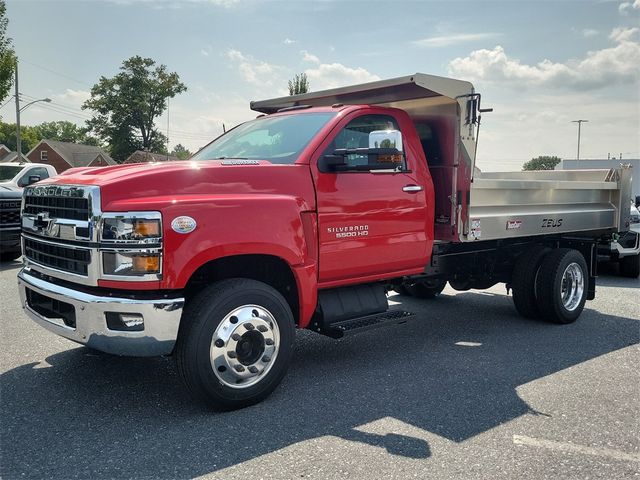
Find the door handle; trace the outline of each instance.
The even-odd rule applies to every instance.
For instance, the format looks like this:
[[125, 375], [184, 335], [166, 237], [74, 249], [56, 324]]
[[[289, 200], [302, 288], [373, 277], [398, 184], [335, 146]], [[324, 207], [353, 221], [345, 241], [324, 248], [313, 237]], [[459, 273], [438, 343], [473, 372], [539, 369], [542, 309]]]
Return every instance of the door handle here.
[[423, 187], [418, 185], [416, 185], [410, 184], [412, 185], [407, 185], [402, 188], [403, 191], [406, 192], [411, 193], [415, 193], [419, 192], [423, 190]]

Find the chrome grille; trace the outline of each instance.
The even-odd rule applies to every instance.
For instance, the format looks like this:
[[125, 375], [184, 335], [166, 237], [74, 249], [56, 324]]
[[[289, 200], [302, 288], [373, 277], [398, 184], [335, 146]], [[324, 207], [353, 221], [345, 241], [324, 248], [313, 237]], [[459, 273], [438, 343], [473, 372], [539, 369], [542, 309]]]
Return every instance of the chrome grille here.
[[29, 238], [24, 238], [24, 255], [30, 260], [44, 266], [71, 273], [80, 275], [87, 276], [88, 272], [88, 267], [91, 260], [91, 255], [89, 250], [69, 247], [57, 244], [42, 242]]
[[25, 203], [24, 214], [38, 215], [46, 212], [52, 218], [78, 220], [88, 220], [90, 216], [89, 211], [89, 203], [87, 198], [77, 198], [61, 196], [45, 196], [25, 195]]

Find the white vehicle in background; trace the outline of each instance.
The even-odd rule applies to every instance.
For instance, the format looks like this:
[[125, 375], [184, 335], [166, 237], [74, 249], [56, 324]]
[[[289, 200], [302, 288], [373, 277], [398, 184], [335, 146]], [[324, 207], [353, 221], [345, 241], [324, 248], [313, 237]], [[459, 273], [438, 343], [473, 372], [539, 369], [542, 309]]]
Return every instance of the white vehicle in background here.
[[21, 249], [20, 234], [21, 230], [20, 215], [22, 188], [58, 174], [52, 165], [23, 162], [18, 163], [0, 162], [0, 261], [12, 261], [21, 256]]
[[628, 231], [622, 232], [617, 240], [613, 241], [605, 247], [599, 247], [598, 252], [599, 258], [604, 261], [615, 262], [619, 263], [619, 269], [620, 275], [632, 278], [636, 278], [640, 276], [640, 212], [636, 206], [632, 203], [630, 208], [629, 225]]
[[23, 188], [38, 181], [57, 175], [57, 172], [53, 166], [47, 164], [24, 162], [17, 163], [9, 162], [0, 162], [0, 186]]

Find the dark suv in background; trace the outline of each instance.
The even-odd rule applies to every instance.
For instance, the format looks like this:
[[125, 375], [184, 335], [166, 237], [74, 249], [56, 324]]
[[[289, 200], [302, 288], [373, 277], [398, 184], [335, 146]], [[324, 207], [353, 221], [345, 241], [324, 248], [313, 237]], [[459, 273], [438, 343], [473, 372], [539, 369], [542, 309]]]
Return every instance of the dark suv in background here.
[[20, 212], [22, 196], [22, 189], [11, 186], [0, 186], [0, 261], [6, 261], [13, 260], [21, 256], [20, 234], [21, 230], [20, 217]]

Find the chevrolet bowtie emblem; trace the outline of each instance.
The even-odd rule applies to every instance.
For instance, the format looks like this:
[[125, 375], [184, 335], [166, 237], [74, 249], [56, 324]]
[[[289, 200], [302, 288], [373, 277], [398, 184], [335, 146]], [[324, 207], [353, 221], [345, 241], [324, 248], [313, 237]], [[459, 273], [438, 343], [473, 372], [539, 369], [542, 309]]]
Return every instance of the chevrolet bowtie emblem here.
[[34, 227], [38, 228], [39, 229], [43, 229], [43, 230], [47, 228], [50, 222], [50, 219], [47, 211], [43, 213], [39, 213], [35, 219], [34, 220]]

